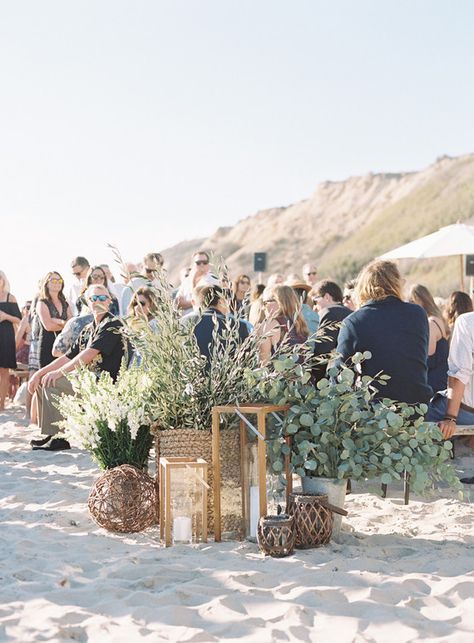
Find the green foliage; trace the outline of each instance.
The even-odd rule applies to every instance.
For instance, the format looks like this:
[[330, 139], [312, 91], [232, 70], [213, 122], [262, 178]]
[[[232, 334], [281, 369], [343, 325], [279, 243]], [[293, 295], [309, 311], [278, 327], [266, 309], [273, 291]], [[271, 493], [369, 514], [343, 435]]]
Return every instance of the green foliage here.
[[[259, 385], [268, 395], [268, 401], [278, 403], [291, 403], [281, 434], [279, 459], [273, 447], [273, 471], [282, 471], [284, 458], [289, 448], [283, 440], [284, 435], [292, 436], [290, 463], [293, 471], [302, 476], [315, 476], [333, 478], [370, 479], [378, 477], [385, 483], [400, 479], [404, 471], [410, 472], [410, 486], [417, 492], [424, 492], [437, 481], [442, 480], [461, 490], [461, 485], [450, 462], [452, 443], [444, 440], [437, 425], [424, 422], [423, 418], [426, 408], [423, 404], [418, 407], [385, 399], [374, 401], [374, 378], [366, 377], [356, 383], [354, 371], [346, 366], [334, 367], [329, 370], [329, 379], [323, 379], [314, 387], [296, 376], [296, 365], [287, 362], [277, 370], [281, 380], [278, 392], [269, 384], [270, 374], [262, 378]], [[369, 353], [358, 354], [351, 358], [354, 365], [370, 357]], [[381, 375], [376, 381], [379, 386], [388, 376]]]

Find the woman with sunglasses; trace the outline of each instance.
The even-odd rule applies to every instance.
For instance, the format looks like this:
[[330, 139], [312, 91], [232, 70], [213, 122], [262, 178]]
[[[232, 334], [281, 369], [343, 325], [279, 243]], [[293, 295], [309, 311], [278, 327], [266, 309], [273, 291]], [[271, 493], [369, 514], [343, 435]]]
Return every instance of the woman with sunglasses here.
[[268, 362], [272, 355], [283, 342], [289, 345], [304, 344], [308, 337], [308, 327], [301, 311], [301, 303], [291, 286], [279, 285], [272, 288], [266, 288], [262, 296], [265, 309], [265, 320], [260, 326], [258, 331], [263, 338], [260, 350], [260, 356], [263, 363]]
[[156, 319], [155, 319], [157, 308], [156, 299], [152, 289], [148, 287], [140, 287], [133, 296], [128, 308], [128, 319], [132, 328], [141, 324], [146, 321], [152, 329], [156, 331]]
[[4, 409], [5, 401], [8, 392], [9, 382], [9, 369], [16, 369], [17, 366], [15, 354], [15, 335], [14, 324], [18, 323], [21, 317], [18, 305], [15, 298], [10, 292], [10, 285], [4, 272], [0, 270], [0, 411]]
[[102, 267], [97, 265], [98, 266], [91, 266], [88, 270], [83, 289], [76, 303], [76, 307], [79, 315], [86, 314], [91, 314], [86, 303], [85, 294], [90, 285], [102, 285], [106, 287], [109, 292], [111, 300], [109, 312], [115, 316], [119, 316], [119, 304], [117, 299], [112, 293], [108, 283], [106, 272]]
[[40, 291], [40, 295], [35, 309], [39, 319], [39, 337], [38, 341], [39, 359], [40, 369], [52, 362], [54, 358], [52, 352], [54, 341], [56, 337], [63, 329], [68, 319], [72, 318], [72, 312], [67, 302], [64, 292], [64, 281], [59, 273], [53, 271], [48, 273], [42, 281]]

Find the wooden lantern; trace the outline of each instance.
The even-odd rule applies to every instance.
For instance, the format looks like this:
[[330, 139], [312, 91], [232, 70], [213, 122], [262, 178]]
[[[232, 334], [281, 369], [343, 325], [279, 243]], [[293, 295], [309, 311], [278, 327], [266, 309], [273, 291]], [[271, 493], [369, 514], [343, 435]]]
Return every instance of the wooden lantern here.
[[[215, 541], [220, 542], [222, 537], [221, 516], [221, 464], [220, 441], [220, 415], [225, 414], [237, 414], [240, 419], [241, 486], [242, 502], [242, 531], [245, 537], [256, 537], [256, 532], [259, 519], [267, 514], [267, 435], [266, 424], [268, 415], [285, 412], [289, 409], [288, 405], [252, 404], [213, 406], [212, 417], [212, 446], [214, 506], [214, 525]], [[287, 485], [287, 500], [292, 489], [292, 481], [289, 466], [289, 459], [287, 456], [285, 470]], [[257, 427], [248, 420], [247, 415], [257, 415]]]
[[165, 541], [167, 547], [173, 544], [196, 542], [200, 541], [207, 542], [207, 493], [209, 486], [207, 482], [208, 474], [208, 463], [201, 458], [173, 457], [159, 459], [160, 516], [160, 538]]

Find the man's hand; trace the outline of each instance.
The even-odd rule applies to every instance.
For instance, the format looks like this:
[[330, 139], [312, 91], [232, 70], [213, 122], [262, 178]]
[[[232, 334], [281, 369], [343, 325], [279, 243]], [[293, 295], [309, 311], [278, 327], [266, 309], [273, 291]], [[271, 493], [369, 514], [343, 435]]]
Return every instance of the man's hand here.
[[34, 394], [40, 384], [42, 375], [38, 370], [29, 380], [28, 383], [28, 392], [32, 395]]
[[63, 376], [63, 373], [59, 370], [55, 370], [57, 371], [52, 371], [43, 376], [42, 383], [44, 387], [46, 387], [50, 386], [54, 386], [56, 382], [59, 378]]
[[454, 434], [456, 430], [456, 422], [455, 422], [451, 420], [443, 420], [439, 422], [438, 421], [438, 426], [442, 432], [443, 434], [444, 439], [448, 439], [452, 437]]

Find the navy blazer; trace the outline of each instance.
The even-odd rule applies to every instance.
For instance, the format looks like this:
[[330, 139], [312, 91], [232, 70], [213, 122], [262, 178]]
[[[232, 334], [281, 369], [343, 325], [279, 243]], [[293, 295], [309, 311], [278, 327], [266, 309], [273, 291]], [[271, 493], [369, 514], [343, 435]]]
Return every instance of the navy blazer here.
[[376, 397], [385, 397], [402, 402], [414, 404], [421, 403], [428, 403], [433, 393], [427, 381], [427, 368], [429, 331], [427, 315], [421, 307], [415, 304], [404, 302], [392, 295], [383, 300], [369, 302], [343, 320], [338, 340], [337, 351], [345, 361], [357, 352], [371, 351], [372, 359], [362, 362], [362, 375], [374, 376], [381, 371], [391, 377], [385, 386], [380, 386], [380, 390]]

